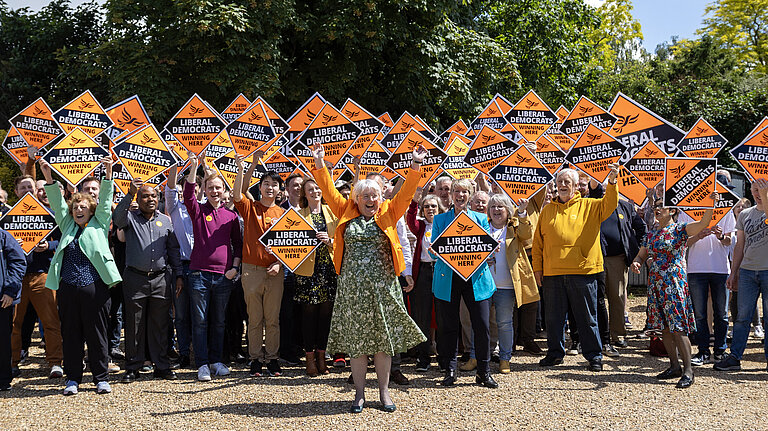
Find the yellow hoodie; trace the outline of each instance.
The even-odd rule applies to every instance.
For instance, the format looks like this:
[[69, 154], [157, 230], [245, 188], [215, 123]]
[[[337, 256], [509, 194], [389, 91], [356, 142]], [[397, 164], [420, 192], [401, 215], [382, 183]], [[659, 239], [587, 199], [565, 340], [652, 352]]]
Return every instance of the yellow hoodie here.
[[534, 272], [543, 271], [543, 276], [569, 275], [578, 274], [583, 275], [603, 272], [603, 259], [600, 241], [600, 225], [618, 206], [618, 189], [616, 185], [608, 183], [604, 197], [600, 199], [584, 198], [577, 191], [571, 200], [565, 203], [560, 203], [557, 198], [542, 208], [534, 235], [532, 250], [532, 264]]

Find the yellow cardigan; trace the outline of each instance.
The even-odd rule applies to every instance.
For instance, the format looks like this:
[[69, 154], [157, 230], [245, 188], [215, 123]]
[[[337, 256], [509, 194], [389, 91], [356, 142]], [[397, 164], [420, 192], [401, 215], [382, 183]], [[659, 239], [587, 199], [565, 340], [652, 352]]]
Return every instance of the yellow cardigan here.
[[[328, 205], [323, 204], [321, 207], [321, 212], [325, 220], [329, 238], [333, 238], [335, 233], [336, 227], [339, 219], [332, 213]], [[294, 274], [302, 276], [312, 276], [314, 272], [315, 257], [316, 255], [314, 251], [294, 272]], [[299, 214], [303, 216], [308, 222], [312, 223], [309, 207], [299, 209]], [[327, 246], [332, 256], [333, 254], [333, 244]]]

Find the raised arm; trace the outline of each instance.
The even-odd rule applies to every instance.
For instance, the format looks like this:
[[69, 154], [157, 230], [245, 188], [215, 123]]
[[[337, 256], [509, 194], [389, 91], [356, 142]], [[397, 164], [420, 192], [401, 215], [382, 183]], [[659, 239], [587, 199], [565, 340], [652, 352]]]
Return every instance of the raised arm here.
[[311, 149], [315, 163], [315, 169], [311, 172], [322, 192], [327, 205], [336, 217], [340, 218], [344, 209], [347, 204], [347, 200], [338, 191], [335, 187], [330, 174], [325, 167], [324, 156], [324, 150], [321, 144], [317, 143]]
[[519, 204], [516, 213], [519, 223], [516, 234], [519, 241], [525, 242], [533, 238], [533, 227], [527, 212], [529, 201], [523, 198], [518, 201]]
[[128, 215], [131, 203], [134, 199], [138, 190], [142, 182], [140, 178], [132, 179], [128, 192], [120, 201], [112, 213], [112, 218], [113, 222], [117, 228], [124, 229], [128, 226], [129, 222]]
[[[690, 236], [696, 235], [706, 228], [710, 223], [712, 219], [713, 213], [713, 208], [707, 208], [704, 213], [702, 217], [699, 221], [695, 221], [687, 224], [686, 227], [686, 233]], [[711, 195], [714, 201], [714, 205], [716, 206], [719, 196], [715, 191]]]
[[421, 174], [420, 170], [421, 164], [428, 153], [422, 145], [414, 148], [412, 156], [413, 156], [411, 168], [408, 172], [405, 181], [400, 189], [392, 199], [388, 210], [394, 215], [395, 219], [401, 218], [405, 212], [415, 193], [419, 185]]
[[618, 163], [610, 164], [610, 172], [608, 178], [608, 183], [603, 197], [599, 201], [599, 220], [601, 222], [608, 218], [616, 209], [618, 205], [618, 186], [617, 182], [618, 172]]
[[[244, 165], [243, 163], [244, 157], [240, 155], [236, 155], [237, 174], [233, 185], [232, 196], [234, 202], [240, 202], [243, 197], [243, 193]], [[254, 162], [251, 166], [255, 166]]]

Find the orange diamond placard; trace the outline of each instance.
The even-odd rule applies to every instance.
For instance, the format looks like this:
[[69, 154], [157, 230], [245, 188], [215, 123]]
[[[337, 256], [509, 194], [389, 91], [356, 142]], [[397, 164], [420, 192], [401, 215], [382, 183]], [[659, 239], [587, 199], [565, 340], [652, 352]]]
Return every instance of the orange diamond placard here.
[[259, 240], [264, 246], [269, 248], [273, 255], [293, 272], [322, 244], [317, 238], [314, 226], [301, 216], [294, 208], [289, 208], [277, 221], [272, 221], [272, 225], [262, 236]]
[[465, 156], [465, 162], [480, 171], [486, 174], [511, 153], [518, 145], [503, 134], [486, 126], [484, 126], [475, 138]]
[[385, 135], [386, 136], [394, 125], [394, 123], [389, 113], [386, 112], [377, 117], [384, 125], [382, 129], [379, 132], [374, 140], [381, 141]]
[[176, 160], [157, 130], [152, 124], [137, 130], [122, 141], [114, 146], [113, 150], [129, 174], [133, 179], [140, 178], [146, 181], [152, 180], [157, 176], [167, 170]]
[[53, 114], [54, 118], [66, 133], [69, 133], [78, 127], [91, 137], [95, 137], [103, 132], [113, 124], [112, 120], [98, 102], [89, 90], [86, 91], [65, 105]]
[[485, 262], [489, 255], [493, 253], [499, 242], [463, 211], [462, 211], [432, 243], [432, 248], [440, 259], [444, 262], [466, 282]]
[[297, 139], [296, 141], [311, 149], [315, 144], [320, 144], [324, 147], [325, 154], [324, 158], [335, 167], [361, 133], [361, 129], [351, 120], [345, 116], [330, 103], [326, 103], [321, 109], [310, 124]]
[[241, 155], [246, 158], [272, 140], [277, 136], [271, 126], [271, 122], [262, 103], [258, 101], [250, 106], [242, 115], [227, 125], [225, 129], [237, 154]]
[[684, 209], [699, 208], [712, 208], [714, 204], [711, 194], [715, 191], [717, 159], [698, 159], [670, 157], [665, 159], [666, 163], [664, 182], [665, 186], [664, 197], [664, 206]]
[[545, 134], [540, 137], [536, 142], [536, 156], [552, 175], [563, 166], [565, 154], [555, 142], [551, 139], [551, 135]]
[[620, 194], [630, 201], [633, 202], [639, 206], [642, 206], [647, 198], [646, 193], [647, 189], [632, 173], [627, 170], [625, 166], [619, 166], [619, 173], [617, 179]]
[[221, 113], [222, 118], [224, 118], [229, 124], [243, 114], [242, 113], [252, 104], [241, 92]]
[[629, 150], [622, 156], [621, 163], [625, 162], [642, 146], [648, 141], [652, 141], [667, 153], [674, 155], [678, 150], [677, 145], [685, 134], [682, 130], [667, 121], [642, 105], [623, 94], [619, 92], [608, 111], [619, 120], [607, 131], [617, 140], [626, 146]]
[[2, 143], [2, 147], [17, 164], [24, 166], [27, 162], [29, 156], [27, 150], [29, 146], [19, 134], [15, 127], [11, 126]]
[[327, 101], [318, 93], [314, 93], [288, 120], [289, 129], [287, 133], [289, 141], [293, 141], [297, 137], [308, 127], [315, 118]]
[[644, 146], [640, 147], [633, 157], [628, 160], [624, 166], [647, 188], [651, 188], [664, 179], [665, 159], [669, 156], [652, 141], [648, 141]]
[[549, 182], [553, 179], [553, 175], [549, 171], [525, 145], [521, 145], [511, 154], [493, 169], [489, 173], [491, 180], [498, 184], [502, 189], [516, 205], [520, 199], [527, 199], [535, 194]]
[[[504, 116], [504, 114], [494, 99], [492, 100], [470, 124], [469, 128], [472, 136], [475, 136], [485, 125], [495, 130], [502, 130], [508, 123]], [[470, 137], [470, 132], [466, 134]]]
[[[741, 199], [724, 185], [718, 181], [716, 181], [716, 191], [718, 194], [719, 198], [713, 213], [712, 219], [708, 227], [711, 228], [718, 224], [738, 203]], [[705, 211], [704, 209], [683, 210], [683, 211], [696, 221], [701, 220]]]
[[0, 220], [0, 228], [6, 230], [15, 238], [21, 242], [21, 247], [27, 255], [56, 228], [56, 224], [53, 214], [44, 206], [40, 203], [32, 193], [26, 193]]
[[588, 126], [568, 152], [565, 157], [565, 161], [577, 167], [592, 178], [601, 183], [606, 179], [610, 171], [608, 164], [617, 163], [626, 150], [625, 146], [608, 133], [592, 124]]
[[406, 111], [405, 111], [384, 138], [379, 142], [389, 151], [393, 151], [400, 146], [403, 140], [410, 130], [412, 128], [419, 132], [428, 140], [432, 142], [437, 138], [423, 123]]
[[586, 97], [582, 96], [560, 126], [560, 131], [568, 136], [573, 140], [577, 139], [589, 124], [594, 124], [597, 128], [608, 131], [618, 119], [615, 116], [609, 113], [604, 109]]
[[450, 138], [452, 133], [455, 133], [459, 135], [465, 135], [469, 129], [462, 119], [460, 119], [455, 123], [443, 132], [439, 137], [442, 143], [443, 147], [447, 146], [451, 142]]
[[42, 98], [38, 99], [9, 120], [11, 124], [17, 131], [24, 141], [30, 145], [39, 149], [51, 142], [64, 133], [52, 115], [50, 108]]
[[177, 141], [191, 152], [199, 155], [202, 151], [225, 127], [225, 121], [199, 96], [195, 93], [182, 107], [165, 126], [166, 130], [176, 137]]
[[737, 161], [752, 180], [759, 179], [768, 179], [768, 126], [754, 133], [730, 151], [730, 153]]
[[505, 116], [506, 120], [520, 132], [527, 141], [534, 142], [554, 124], [557, 120], [557, 116], [537, 94], [531, 89]]
[[106, 113], [113, 122], [113, 126], [108, 129], [107, 133], [112, 140], [118, 141], [134, 131], [151, 123], [149, 117], [138, 96], [134, 95], [106, 109]]
[[100, 164], [102, 158], [109, 155], [108, 150], [103, 148], [81, 129], [78, 127], [50, 148], [42, 158], [48, 162], [52, 168], [70, 184], [75, 187], [82, 179], [91, 174]]
[[400, 145], [392, 154], [387, 162], [387, 166], [394, 171], [400, 176], [405, 178], [409, 172], [413, 159], [412, 152], [417, 145], [421, 145], [427, 150], [428, 154], [421, 164], [419, 187], [423, 187], [427, 184], [440, 173], [440, 167], [446, 158], [446, 154], [423, 135], [414, 129], [411, 129], [403, 139]]
[[687, 157], [696, 158], [715, 158], [720, 151], [729, 141], [724, 137], [715, 129], [701, 116], [687, 134], [683, 138], [677, 146]]
[[463, 136], [457, 133], [451, 133], [448, 142], [449, 142], [445, 150], [447, 156], [442, 166], [443, 170], [454, 179], [473, 179], [478, 175], [479, 171], [465, 162], [464, 158], [469, 150], [471, 139]]

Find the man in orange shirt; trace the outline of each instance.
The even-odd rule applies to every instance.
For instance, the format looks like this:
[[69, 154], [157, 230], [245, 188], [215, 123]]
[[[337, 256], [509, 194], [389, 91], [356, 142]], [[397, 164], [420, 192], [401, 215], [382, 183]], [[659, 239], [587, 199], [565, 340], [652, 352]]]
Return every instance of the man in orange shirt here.
[[[261, 243], [259, 239], [283, 213], [284, 209], [276, 204], [276, 198], [283, 185], [281, 177], [274, 171], [265, 172], [259, 183], [260, 200], [252, 201], [242, 192], [244, 173], [243, 157], [238, 157], [236, 161], [239, 170], [233, 188], [233, 198], [236, 209], [243, 219], [244, 233], [242, 269], [242, 282], [248, 317], [247, 335], [251, 362], [250, 376], [255, 377], [262, 376], [264, 362], [267, 362], [267, 376], [278, 376], [282, 373], [278, 361], [280, 342], [279, 316], [283, 292], [283, 269], [280, 263]], [[261, 155], [258, 151], [253, 156], [252, 163], [256, 163]]]

